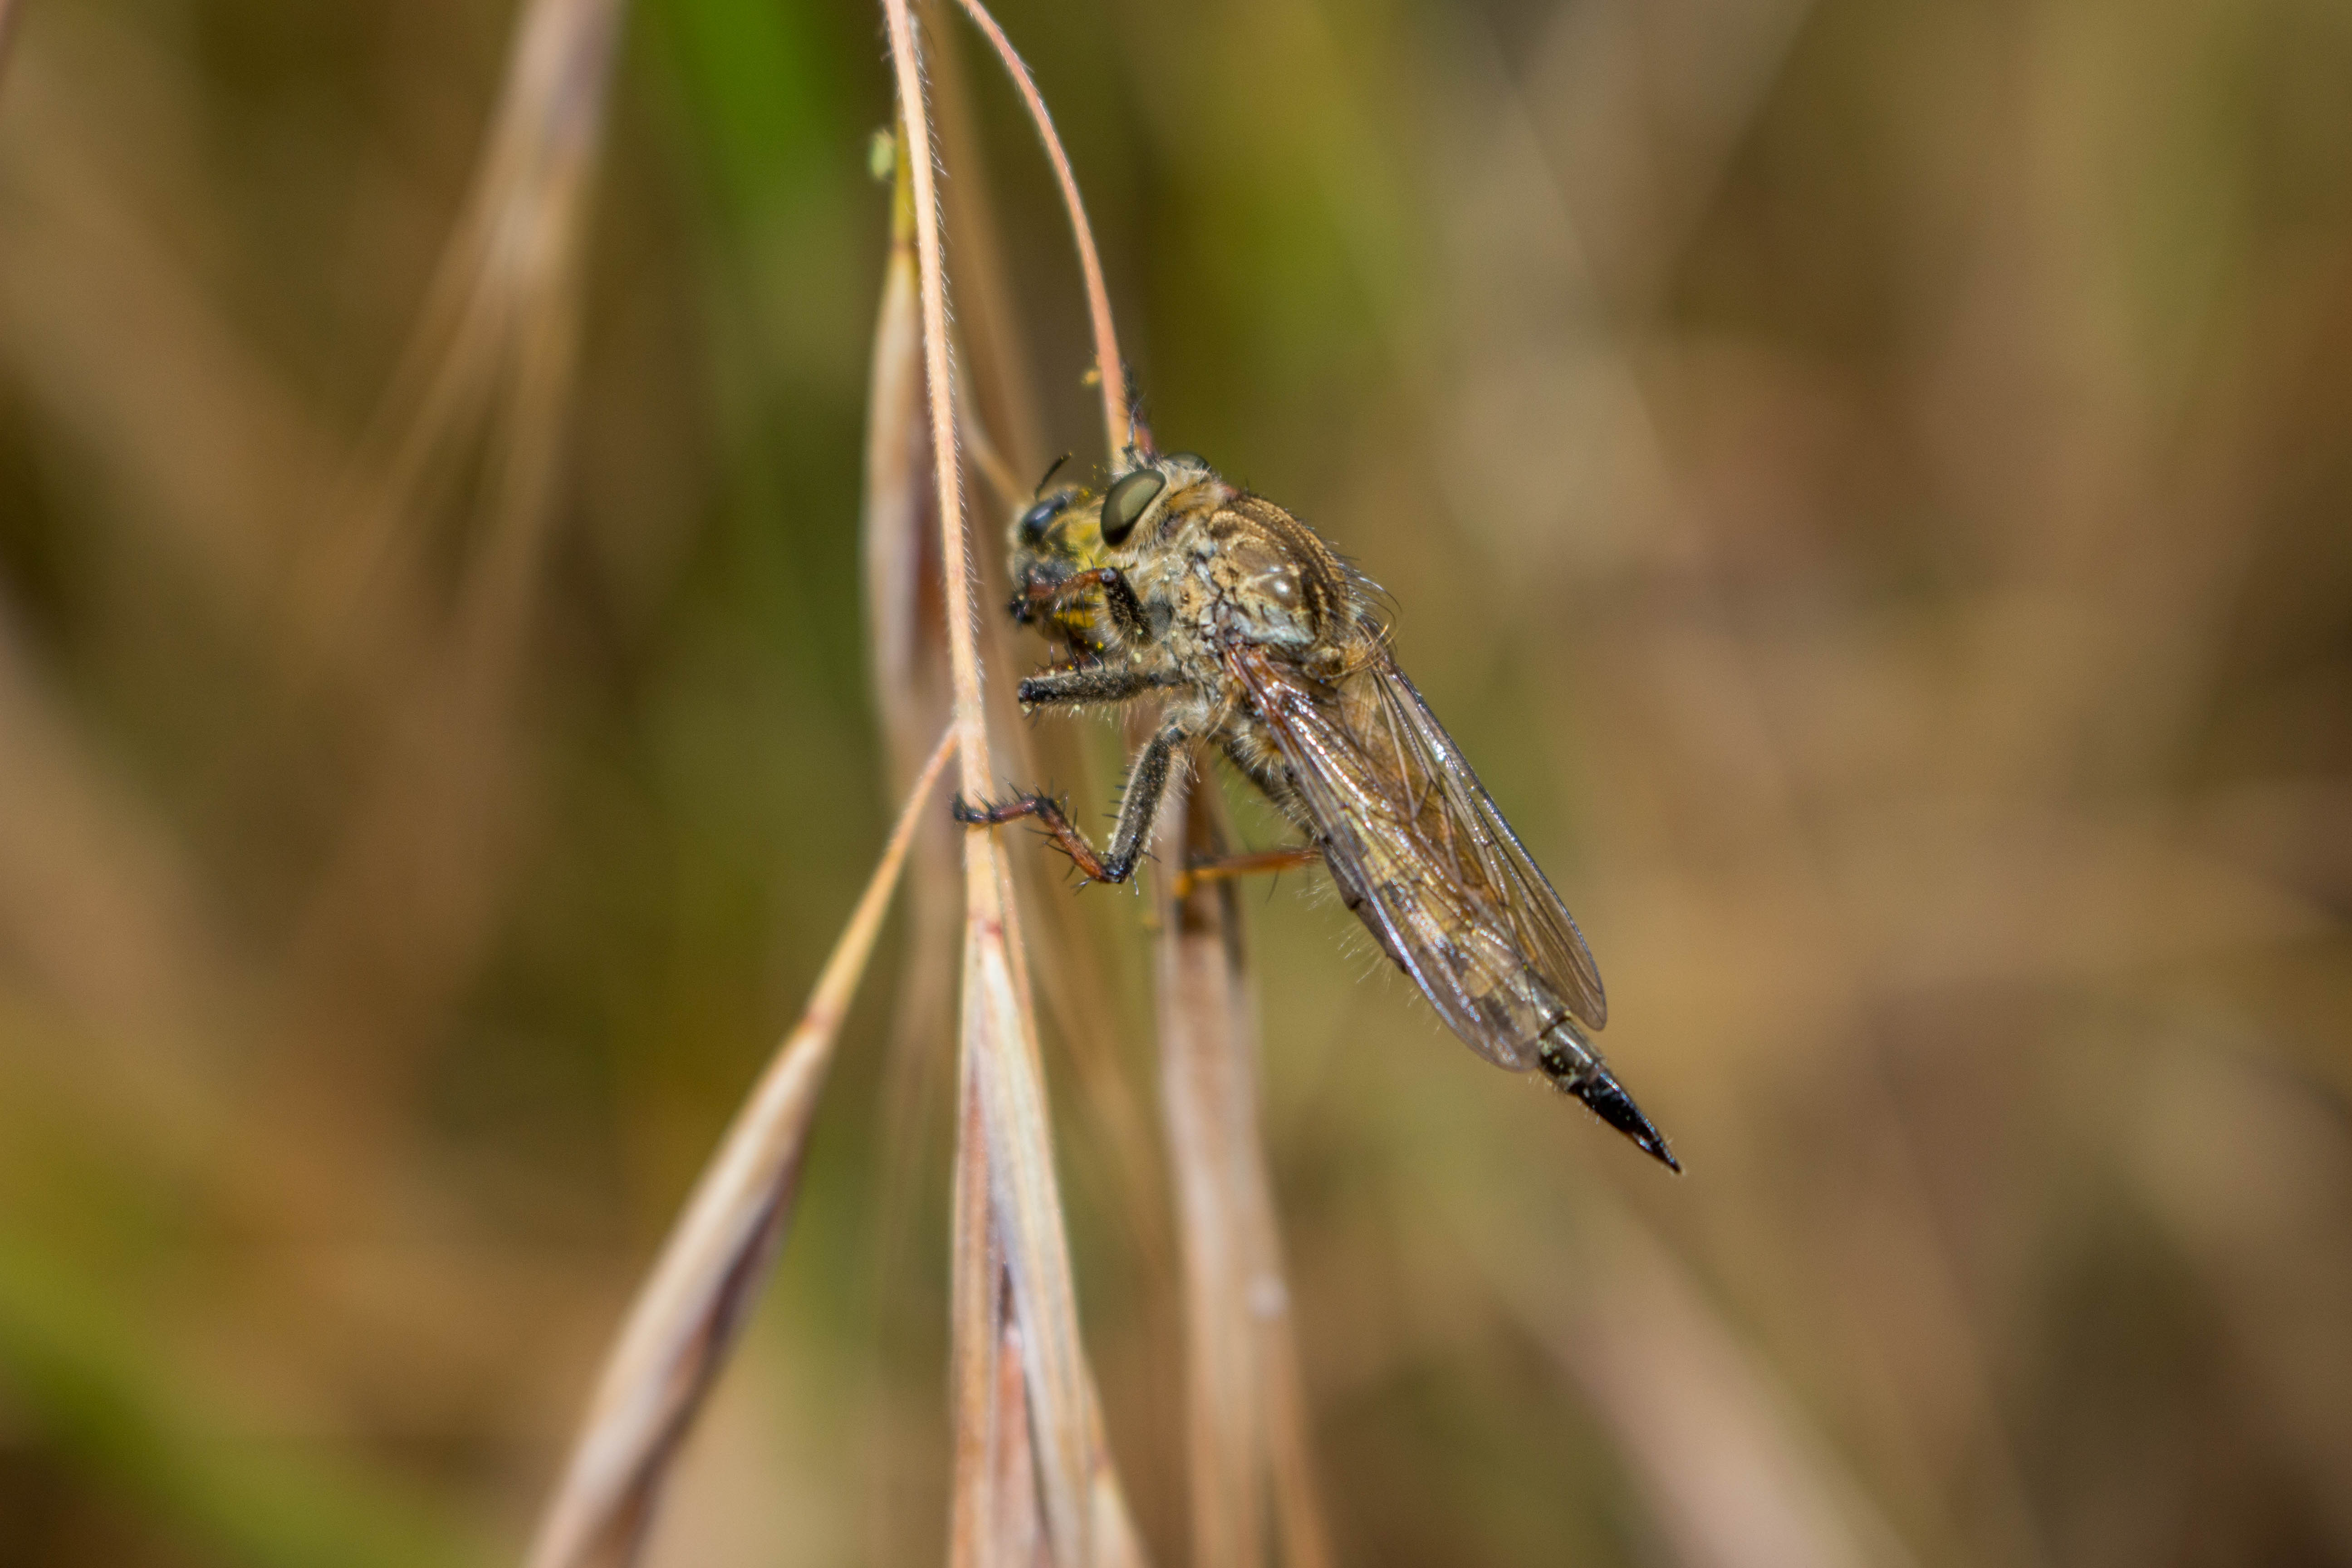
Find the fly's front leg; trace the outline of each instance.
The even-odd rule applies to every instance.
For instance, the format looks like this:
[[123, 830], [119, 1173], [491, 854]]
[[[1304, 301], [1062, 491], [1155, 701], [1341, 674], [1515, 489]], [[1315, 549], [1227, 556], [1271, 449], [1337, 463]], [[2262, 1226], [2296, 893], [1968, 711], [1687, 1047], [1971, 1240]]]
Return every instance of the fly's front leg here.
[[971, 826], [998, 826], [1025, 817], [1034, 817], [1089, 880], [1122, 881], [1131, 867], [1114, 875], [1110, 861], [1097, 855], [1085, 837], [1068, 820], [1060, 803], [1045, 795], [1033, 794], [996, 805], [983, 801], [974, 806], [959, 796], [950, 803], [950, 814], [957, 822]]
[[1027, 795], [999, 805], [970, 805], [960, 798], [950, 805], [955, 819], [968, 825], [995, 825], [1034, 816], [1072, 859], [1088, 880], [1122, 883], [1130, 878], [1168, 788], [1177, 751], [1191, 739], [1191, 729], [1172, 719], [1163, 723], [1139, 753], [1130, 770], [1108, 851], [1100, 855], [1069, 822], [1061, 804], [1044, 795]]
[[1090, 588], [1101, 588], [1106, 609], [1116, 629], [1129, 642], [1148, 641], [1148, 622], [1139, 597], [1122, 572], [1114, 566], [1083, 571], [1055, 583], [1030, 583], [1016, 596], [1012, 608], [1016, 621], [1026, 624], [1066, 600]]
[[1016, 693], [1024, 709], [1044, 706], [1077, 706], [1123, 703], [1170, 683], [1167, 679], [1140, 673], [1132, 668], [1108, 665], [1043, 672], [1021, 680]]

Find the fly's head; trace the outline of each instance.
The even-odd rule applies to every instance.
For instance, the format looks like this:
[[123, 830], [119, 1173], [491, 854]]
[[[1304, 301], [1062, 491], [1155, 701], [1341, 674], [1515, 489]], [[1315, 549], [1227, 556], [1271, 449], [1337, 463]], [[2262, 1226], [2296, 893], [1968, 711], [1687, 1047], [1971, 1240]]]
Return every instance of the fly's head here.
[[[1244, 492], [1190, 453], [1158, 454], [1129, 447], [1100, 496], [1066, 489], [1040, 499], [1015, 521], [1011, 542], [1014, 617], [1023, 624], [1037, 624], [1080, 656], [1136, 658], [1146, 641], [1179, 662], [1207, 668], [1222, 647], [1249, 643], [1275, 648], [1312, 676], [1327, 679], [1343, 666], [1358, 618], [1358, 580], [1304, 522], [1266, 499]], [[1114, 601], [1123, 595], [1129, 626], [1116, 621]]]
[[1109, 567], [1129, 577], [1152, 576], [1184, 520], [1236, 493], [1199, 458], [1187, 454], [1159, 455], [1129, 447], [1103, 494], [1066, 486], [1042, 496], [1014, 520], [1009, 542], [1013, 616], [1017, 624], [1036, 625], [1083, 655], [1102, 656], [1116, 637], [1098, 587], [1073, 580]]
[[1017, 625], [1037, 625], [1078, 650], [1099, 655], [1106, 646], [1108, 635], [1098, 595], [1064, 593], [1071, 578], [1102, 565], [1101, 500], [1083, 489], [1066, 486], [1043, 496], [1014, 519], [1010, 536], [1010, 571], [1013, 590], [1011, 611]]

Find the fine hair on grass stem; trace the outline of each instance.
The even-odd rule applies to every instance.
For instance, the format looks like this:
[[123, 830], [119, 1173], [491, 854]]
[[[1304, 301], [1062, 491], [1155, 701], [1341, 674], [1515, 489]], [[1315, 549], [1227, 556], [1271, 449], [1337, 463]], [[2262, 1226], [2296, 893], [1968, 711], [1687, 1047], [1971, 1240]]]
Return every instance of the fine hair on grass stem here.
[[[951, 1484], [950, 1562], [988, 1566], [1009, 1559], [996, 1525], [1027, 1510], [1001, 1497], [1003, 1477], [1034, 1478], [1048, 1557], [1066, 1568], [1131, 1556], [1133, 1534], [1104, 1446], [1098, 1410], [1082, 1347], [1027, 979], [1022, 969], [1009, 871], [994, 835], [978, 827], [966, 833], [966, 917], [961, 1037], [962, 1093], [951, 1259], [955, 1473]], [[966, 793], [984, 795], [992, 781], [961, 472], [945, 267], [931, 132], [914, 16], [907, 0], [886, 0], [885, 10], [913, 195], [926, 375], [945, 580], [955, 731]], [[1017, 1347], [1026, 1413], [1007, 1409], [1003, 1392], [1014, 1380], [990, 1373], [1005, 1345]], [[992, 1463], [992, 1433], [1031, 1445], [1028, 1462], [1010, 1467]]]

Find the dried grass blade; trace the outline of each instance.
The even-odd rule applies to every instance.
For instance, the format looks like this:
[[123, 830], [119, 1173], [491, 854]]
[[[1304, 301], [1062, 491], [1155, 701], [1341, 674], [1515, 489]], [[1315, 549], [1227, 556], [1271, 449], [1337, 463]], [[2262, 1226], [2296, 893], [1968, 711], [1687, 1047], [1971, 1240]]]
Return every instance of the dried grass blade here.
[[[958, 254], [956, 378], [962, 457], [979, 471], [1002, 515], [1028, 506], [1042, 458], [1032, 380], [1018, 353], [1017, 310], [1007, 289], [978, 133], [972, 123], [952, 36], [940, 30], [950, 0], [922, 0], [921, 20], [931, 28], [928, 77], [940, 155], [958, 175], [942, 191], [946, 240]], [[1118, 1037], [1100, 982], [1101, 962], [1074, 900], [1053, 897], [1043, 926], [1030, 933], [1040, 955], [1038, 996], [1068, 1053], [1104, 1158], [1124, 1192], [1119, 1206], [1150, 1269], [1164, 1271], [1171, 1250], [1145, 1117], [1109, 1045]], [[1009, 689], [1001, 685], [987, 693], [994, 731], [1009, 743], [1013, 778], [1064, 778], [1087, 795], [1092, 756], [1066, 730], [1039, 730], [1024, 723]], [[984, 550], [972, 563], [984, 604], [1002, 604], [1010, 588], [1000, 552]], [[989, 615], [978, 626], [977, 647], [983, 660], [1011, 661], [1011, 628], [1002, 617]], [[1031, 897], [1047, 889], [1039, 858], [1010, 857], [1016, 887]]]
[[1051, 1567], [1050, 1542], [1038, 1511], [1039, 1494], [1019, 1331], [1011, 1316], [1009, 1300], [1000, 1330], [1001, 1344], [995, 1362], [995, 1406], [1000, 1415], [991, 1464], [992, 1490], [996, 1505], [992, 1562]]
[[[1290, 1568], [1327, 1568], [1335, 1560], [1316, 1475], [1307, 1398], [1286, 1280], [1277, 1272], [1265, 1275], [1275, 1287], [1257, 1310], [1260, 1373], [1275, 1516], [1282, 1560]], [[1273, 1258], [1278, 1271], [1280, 1261], [1269, 1202], [1261, 1255]]]
[[[513, 323], [506, 357], [488, 532], [468, 574], [461, 616], [464, 655], [494, 689], [504, 683], [519, 651], [550, 523], [562, 427], [578, 353], [585, 235], [624, 0], [536, 0], [524, 23], [489, 167], [512, 169], [509, 184], [482, 187], [481, 209], [489, 218], [473, 286], [478, 298], [504, 289], [512, 294]], [[418, 439], [433, 434], [420, 420]]]
[[[1081, 1358], [1077, 1370], [1084, 1382], [1087, 1439], [1092, 1457], [1088, 1480], [1092, 1563], [1096, 1568], [1142, 1568], [1148, 1562], [1108, 1441], [1097, 1390], [1090, 1368]], [[1024, 935], [1008, 857], [999, 856], [1000, 896], [1005, 918], [1006, 950], [1011, 956], [1014, 981], [1024, 1006], [1034, 1019], [1034, 1006], [1026, 956], [1030, 949]], [[1039, 1084], [1044, 1082], [1033, 1031], [1027, 1047]]]
[[[1108, 1162], [1124, 1193], [1123, 1209], [1149, 1271], [1166, 1273], [1170, 1250], [1158, 1183], [1149, 1155], [1146, 1119], [1107, 1042], [1114, 1038], [1110, 1013], [1095, 981], [1101, 966], [1070, 901], [1052, 903], [1043, 937], [1055, 962], [1045, 968], [1045, 1001], [1077, 1069], [1080, 1090], [1103, 1137]], [[1066, 151], [1028, 69], [986, 8], [960, 0], [998, 55], [1024, 99], [1053, 167], [1073, 226], [1099, 367], [1122, 367], [1108, 297], [1095, 241]], [[1041, 776], [1034, 753], [1042, 742], [1056, 755], [1045, 774], [1086, 783], [1091, 771], [1089, 754], [1063, 737], [1041, 735], [1024, 727], [1012, 731], [1023, 777]], [[1101, 376], [1107, 448], [1115, 455], [1134, 433], [1123, 371]], [[997, 402], [1024, 411], [1031, 401], [1007, 365], [996, 364], [999, 374], [982, 381], [1000, 387]], [[973, 217], [965, 231], [992, 247], [977, 205], [965, 201], [959, 210]], [[1000, 626], [992, 621], [982, 633], [982, 646], [1003, 652]], [[1024, 887], [1037, 889], [1036, 861], [1020, 868]], [[992, 310], [983, 297], [982, 315], [1010, 320], [1010, 309]], [[1019, 479], [993, 475], [991, 482], [1003, 490]], [[980, 279], [983, 293], [995, 279], [984, 269]], [[1034, 422], [1025, 416], [1015, 435]], [[1001, 458], [982, 468], [1003, 467]]]
[[[1011, 1325], [1023, 1365], [1037, 1485], [1054, 1563], [1070, 1568], [1094, 1563], [1093, 1508], [1098, 1473], [1108, 1468], [1080, 1337], [1028, 986], [1018, 968], [1007, 868], [993, 834], [977, 828], [966, 835], [966, 935], [961, 1037], [964, 1076], [981, 1113], [961, 1124], [985, 1140], [981, 1155], [961, 1154], [959, 1168], [976, 1184], [982, 1171], [1012, 1295]], [[957, 415], [932, 138], [909, 0], [883, 0], [913, 188], [927, 379], [941, 537], [957, 736], [966, 792], [982, 795], [992, 783], [958, 458]], [[954, 1324], [958, 1366], [984, 1352], [965, 1339], [977, 1320], [964, 1306], [980, 1286], [971, 1274], [988, 1256], [959, 1229]], [[968, 1451], [978, 1404], [959, 1398], [958, 1453]], [[955, 1520], [958, 1542], [971, 1538], [973, 1521]], [[958, 1487], [958, 1510], [971, 1505], [970, 1490]]]
[[861, 534], [872, 677], [894, 772], [911, 778], [926, 744], [948, 718], [947, 656], [939, 593], [936, 504], [924, 395], [921, 319], [911, 176], [903, 147], [893, 160], [891, 240], [870, 363]]
[[1007, 1345], [1007, 1280], [994, 1219], [977, 1058], [968, 1052], [960, 1058], [956, 1159], [952, 1202], [951, 1268], [951, 1414], [954, 1436], [949, 1563], [951, 1568], [982, 1568], [1030, 1560], [1007, 1535], [1015, 1518], [1034, 1512], [1034, 1471], [1027, 1479], [1024, 1497], [1003, 1497], [1010, 1468], [1004, 1451], [1014, 1443], [1027, 1452], [1026, 1401], [1018, 1369], [1018, 1347]]
[[1093, 1562], [1097, 1568], [1148, 1568], [1149, 1561], [1115, 1468], [1110, 1462], [1108, 1447], [1103, 1436], [1099, 1409], [1092, 1411], [1096, 1457], [1090, 1491]]
[[[984, 426], [1006, 460], [1029, 475], [1019, 494], [1033, 485], [1044, 442], [1034, 377], [1023, 344], [1027, 341], [1012, 286], [986, 163], [986, 147], [974, 115], [959, 47], [946, 18], [954, 0], [921, 0], [920, 18], [930, 45], [929, 88], [940, 156], [957, 177], [942, 191], [946, 247], [957, 256], [957, 314], [962, 370], [971, 376], [969, 406], [977, 416], [966, 424]], [[967, 455], [986, 464], [977, 443], [967, 438]], [[1010, 506], [1016, 492], [1007, 490], [998, 499]]]
[[632, 1561], [676, 1452], [749, 1313], [788, 1220], [806, 1136], [846, 1008], [870, 952], [917, 824], [935, 805], [931, 795], [950, 752], [944, 736], [904, 807], [877, 869], [819, 978], [806, 1009], [755, 1089], [698, 1183], [630, 1312], [529, 1556], [531, 1568], [572, 1568]]
[[[926, 745], [950, 719], [950, 698], [930, 439], [925, 406], [920, 307], [911, 177], [902, 146], [893, 157], [891, 239], [870, 364], [861, 542], [870, 670], [894, 786], [903, 787], [920, 766]], [[955, 826], [943, 812], [919, 827], [909, 865], [908, 963], [894, 1011], [887, 1079], [883, 1268], [897, 1268], [913, 1200], [917, 1135], [947, 1026], [960, 913]]]
[[1076, 1565], [1092, 1563], [1089, 1497], [1097, 1458], [1089, 1376], [1079, 1339], [1058, 1182], [1052, 1162], [1049, 1119], [1024, 984], [1017, 977], [1006, 938], [1003, 858], [992, 835], [975, 831], [968, 844], [968, 936], [965, 953], [963, 1049], [973, 1058], [985, 1135], [993, 1221], [1001, 1238], [1027, 1380], [1039, 1485], [1055, 1563]]
[[[375, 1037], [351, 1051], [378, 1074], [406, 1070], [414, 1043], [429, 1037], [491, 942], [511, 860], [516, 744], [511, 710], [542, 571], [577, 355], [583, 245], [623, 0], [532, 0], [519, 22], [499, 105], [467, 206], [353, 474], [356, 499], [296, 573], [292, 667], [360, 696], [338, 719], [356, 725], [367, 768], [283, 963], [294, 1036], [366, 1029]], [[429, 502], [457, 500], [475, 533], [453, 606], [445, 610], [425, 589]], [[368, 1103], [306, 1058], [277, 1080], [284, 1115], [306, 1115], [305, 1101]], [[339, 1170], [354, 1173], [386, 1157], [382, 1117], [344, 1131]], [[457, 483], [480, 456], [480, 506]]]
[[[1156, 943], [1158, 1020], [1163, 1107], [1178, 1214], [1183, 1273], [1187, 1431], [1192, 1558], [1195, 1564], [1255, 1568], [1265, 1560], [1255, 1331], [1248, 1310], [1247, 1238], [1236, 1202], [1234, 1163], [1253, 1156], [1234, 1141], [1255, 1119], [1252, 1062], [1236, 1059], [1236, 1022], [1244, 978], [1230, 947], [1230, 886], [1202, 884], [1182, 899], [1168, 895], [1169, 878], [1161, 877], [1160, 926]], [[1161, 864], [1181, 866], [1204, 837], [1214, 853], [1215, 834], [1206, 824], [1205, 791], [1193, 780], [1180, 810], [1168, 811], [1161, 835]]]
[[[1271, 1496], [1284, 1561], [1294, 1568], [1320, 1568], [1330, 1561], [1327, 1531], [1316, 1495], [1279, 1239], [1258, 1119], [1256, 1008], [1245, 963], [1237, 889], [1232, 881], [1202, 882], [1176, 899], [1162, 878], [1157, 957], [1158, 1021], [1168, 1142], [1178, 1201], [1185, 1283], [1188, 1435], [1194, 1563], [1246, 1568], [1265, 1561], [1267, 1500]], [[1163, 867], [1223, 855], [1228, 840], [1214, 787], [1195, 777], [1160, 830], [1160, 855]]]
[[[1189, 1015], [1197, 1046], [1167, 1052], [1188, 1075], [1185, 1120], [1213, 1119], [1240, 1139], [1233, 1159], [1215, 1170], [1193, 1166], [1181, 1152], [1174, 1156], [1188, 1215], [1187, 1273], [1202, 1308], [1191, 1314], [1215, 1345], [1196, 1344], [1195, 1366], [1216, 1365], [1195, 1388], [1195, 1476], [1215, 1473], [1196, 1496], [1196, 1557], [1203, 1563], [1256, 1562], [1262, 1515], [1257, 1506], [1259, 1473], [1270, 1459], [1286, 1554], [1292, 1563], [1320, 1566], [1329, 1556], [1313, 1487], [1295, 1348], [1291, 1342], [1277, 1237], [1254, 1114], [1255, 1010], [1242, 969], [1231, 889], [1208, 891], [1200, 941], [1186, 940], [1174, 919], [1163, 921], [1161, 1007]], [[1138, 435], [1099, 255], [1066, 149], [1028, 68], [981, 0], [959, 0], [998, 54], [1028, 109], [1052, 164], [1072, 223], [1095, 338], [1107, 446], [1114, 454]], [[1140, 1554], [1113, 1475], [1101, 1493], [1115, 1509], [1119, 1552]], [[1247, 1097], [1236, 1102], [1227, 1085], [1243, 1084]], [[1274, 1309], [1251, 1316], [1252, 1302]], [[1210, 1081], [1189, 1083], [1196, 1068]]]
[[[1139, 1568], [1145, 1562], [1105, 1439], [1096, 1391], [1083, 1357], [1023, 1331], [1030, 1319], [1075, 1322], [1074, 1298], [1063, 1308], [1033, 1304], [1039, 1292], [1022, 1290], [1024, 1272], [1068, 1289], [1066, 1256], [1061, 1250], [1058, 1193], [1042, 1198], [1019, 1191], [1034, 1176], [1003, 1169], [995, 1152], [1006, 1142], [991, 1115], [992, 1049], [1025, 1060], [1010, 1074], [1042, 1087], [1033, 1034], [1024, 1042], [963, 1050], [953, 1246], [956, 1465], [950, 1561], [960, 1568], [1073, 1561], [1113, 1568]], [[1004, 952], [1012, 961], [992, 984], [1024, 1010], [1029, 989], [1013, 908], [1008, 901]], [[1053, 1476], [1036, 1466], [1040, 1445], [1061, 1465], [1084, 1476], [1084, 1487], [1053, 1493]], [[1043, 1261], [1034, 1237], [1006, 1241], [1036, 1228], [1039, 1211], [1051, 1212]], [[1010, 893], [1002, 857], [994, 871], [1002, 896]], [[967, 944], [967, 975], [982, 973], [971, 942]]]
[[1023, 99], [1044, 143], [1072, 223], [1088, 301], [1090, 323], [1095, 342], [1107, 442], [1115, 455], [1127, 442], [1133, 413], [1128, 402], [1126, 378], [1099, 256], [1070, 163], [1044, 100], [1027, 67], [992, 16], [979, 0], [960, 0], [960, 4], [995, 49]]

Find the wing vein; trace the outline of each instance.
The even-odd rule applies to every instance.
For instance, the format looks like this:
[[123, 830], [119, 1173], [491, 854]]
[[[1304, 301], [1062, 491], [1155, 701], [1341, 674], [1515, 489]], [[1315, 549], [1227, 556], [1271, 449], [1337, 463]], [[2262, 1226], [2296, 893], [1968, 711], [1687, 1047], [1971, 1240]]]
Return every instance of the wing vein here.
[[1535, 1064], [1543, 1035], [1569, 1016], [1595, 1030], [1605, 1021], [1605, 1001], [1596, 968], [1573, 921], [1417, 691], [1383, 650], [1332, 685], [1318, 683], [1263, 647], [1237, 643], [1225, 659], [1280, 754], [1320, 837], [1328, 867], [1349, 904], [1454, 1031], [1488, 1060], [1521, 1071]]

